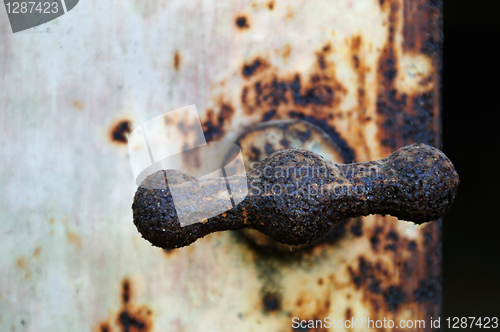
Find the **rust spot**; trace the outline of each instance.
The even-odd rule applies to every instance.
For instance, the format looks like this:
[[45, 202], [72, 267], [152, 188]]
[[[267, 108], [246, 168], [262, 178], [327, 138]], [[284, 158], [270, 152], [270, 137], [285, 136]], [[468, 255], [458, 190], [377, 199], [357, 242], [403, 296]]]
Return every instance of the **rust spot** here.
[[76, 100], [73, 101], [73, 106], [78, 110], [80, 111], [83, 110], [83, 105], [80, 101]]
[[277, 311], [281, 309], [281, 299], [278, 293], [272, 292], [274, 293], [266, 293], [263, 298], [263, 302], [264, 308], [266, 312], [273, 312]]
[[181, 61], [181, 57], [179, 51], [176, 51], [174, 55], [174, 62], [173, 60], [175, 70], [178, 70], [180, 66]]
[[270, 9], [268, 10], [273, 10], [274, 8], [274, 1], [270, 1], [269, 3], [268, 1], [267, 7]]
[[390, 310], [394, 312], [399, 306], [400, 305], [404, 303], [407, 297], [406, 293], [403, 292], [399, 287], [395, 286], [390, 286], [384, 293], [384, 298]]
[[260, 67], [260, 61], [261, 60], [257, 59], [250, 65], [244, 65], [243, 68], [243, 75], [249, 77], [247, 76], [252, 76], [255, 71]]
[[[294, 320], [292, 326], [292, 331], [328, 331], [331, 329], [327, 327], [327, 322], [323, 320], [329, 316], [331, 303], [330, 300], [330, 292], [326, 292], [326, 298], [323, 300], [316, 300], [316, 307], [314, 313], [305, 314], [305, 312], [299, 310], [295, 313], [291, 314], [291, 317], [298, 317], [300, 321]], [[301, 318], [306, 317], [308, 318]]]
[[386, 237], [387, 240], [396, 241], [397, 241], [399, 240], [399, 236], [397, 232], [393, 230], [389, 231]]
[[250, 158], [249, 158], [251, 162], [259, 162], [260, 160], [260, 155], [261, 151], [257, 148], [253, 146], [251, 148], [251, 153]]
[[[148, 332], [152, 331], [153, 325], [152, 316], [152, 312], [146, 305], [138, 306], [132, 303], [132, 285], [129, 279], [126, 278], [122, 283], [121, 300], [122, 304], [122, 308], [118, 313], [114, 321], [119, 328], [119, 331], [128, 332]], [[103, 332], [113, 332], [108, 318], [107, 322], [103, 322], [98, 325], [98, 331]]]
[[360, 36], [355, 36], [352, 38], [351, 45], [351, 49], [353, 53], [355, 53], [359, 52], [361, 45], [362, 37]]
[[151, 331], [152, 325], [151, 317], [152, 312], [145, 307], [141, 307], [140, 309], [134, 310], [125, 309], [120, 312], [117, 318], [117, 322], [124, 332], [133, 331], [142, 332]]
[[326, 63], [325, 59], [323, 54], [318, 54], [318, 63], [321, 69], [326, 69], [327, 66]]
[[228, 104], [223, 103], [221, 106], [221, 109], [219, 113], [219, 123], [223, 123], [225, 121], [229, 121], [234, 113], [234, 111], [233, 107]]
[[256, 58], [251, 64], [245, 64], [242, 69], [242, 75], [247, 78], [255, 74], [255, 73], [264, 69], [268, 66], [266, 62], [260, 58]]
[[353, 315], [351, 308], [347, 308], [346, 311], [345, 316], [345, 320], [352, 320], [350, 319], [354, 316]]
[[397, 249], [397, 245], [393, 243], [394, 244], [389, 244], [384, 247], [384, 250], [389, 251], [393, 251], [394, 253]]
[[301, 298], [299, 298], [296, 303], [297, 308], [298, 307], [301, 307], [303, 304], [303, 299]]
[[274, 149], [273, 145], [269, 142], [267, 142], [265, 143], [264, 152], [267, 154], [265, 155], [269, 155], [273, 153], [275, 149]]
[[166, 256], [171, 256], [175, 250], [176, 249], [172, 249], [168, 248], [167, 249], [163, 249]]
[[25, 279], [29, 279], [31, 276], [31, 272], [28, 268], [28, 266], [26, 258], [23, 256], [17, 260], [15, 264], [17, 268], [24, 271], [25, 275], [24, 274]]
[[81, 249], [82, 247], [82, 241], [81, 239], [76, 233], [67, 231], [67, 235], [68, 241], [76, 247], [76, 248]]
[[99, 332], [110, 332], [112, 331], [109, 324], [107, 323], [102, 323], [99, 328]]
[[304, 106], [309, 105], [326, 105], [331, 106], [334, 96], [334, 89], [327, 85], [321, 85], [308, 89], [303, 93], [301, 93], [302, 89], [301, 80], [299, 75], [296, 75], [289, 87], [290, 88], [294, 103], [300, 105]]
[[242, 90], [241, 96], [241, 100], [242, 104], [246, 104], [247, 102], [247, 97], [249, 90], [249, 89], [246, 85]]
[[27, 267], [27, 262], [25, 257], [23, 256], [24, 257], [20, 257], [16, 262], [16, 266], [21, 269], [26, 269]]
[[274, 109], [272, 109], [266, 112], [265, 112], [262, 118], [262, 122], [270, 121], [272, 118], [276, 116], [277, 111]]
[[128, 279], [125, 279], [122, 284], [122, 303], [126, 305], [130, 300], [131, 296], [131, 294], [130, 283]]
[[284, 148], [288, 148], [292, 145], [290, 145], [290, 141], [285, 138], [284, 137], [281, 141], [280, 139], [280, 143]]
[[310, 128], [307, 129], [307, 130], [303, 132], [301, 131], [297, 131], [297, 133], [298, 137], [301, 142], [305, 142], [305, 141], [309, 140], [312, 134]]
[[122, 120], [112, 127], [110, 135], [111, 135], [112, 142], [113, 141], [124, 144], [128, 142], [128, 138], [127, 136], [131, 131], [131, 122], [127, 120]]
[[285, 63], [288, 59], [291, 53], [291, 45], [288, 43], [284, 46], [283, 51], [283, 57], [285, 61]]
[[399, 236], [397, 232], [393, 230], [389, 231], [386, 237], [386, 240], [392, 243], [387, 244], [384, 248], [384, 250], [394, 251], [394, 253], [397, 249], [397, 243], [399, 239]]
[[42, 248], [38, 247], [34, 250], [33, 255], [33, 257], [38, 257], [41, 251], [41, 249]]
[[248, 20], [247, 19], [245, 16], [237, 16], [235, 22], [237, 26], [241, 29], [245, 29], [249, 28]]
[[221, 103], [220, 110], [217, 116], [215, 116], [213, 110], [207, 110], [206, 115], [206, 120], [202, 123], [202, 127], [207, 142], [215, 141], [219, 139], [223, 136], [224, 132], [224, 125], [231, 122], [231, 118], [234, 113], [234, 108], [230, 105], [226, 103]]
[[315, 74], [311, 76], [310, 81], [310, 82], [314, 84], [315, 83], [319, 82], [321, 79], [321, 77], [319, 75]]
[[440, 278], [434, 278], [430, 277], [420, 281], [419, 286], [413, 293], [416, 302], [419, 303], [429, 301], [435, 304], [439, 304], [441, 300], [442, 289], [441, 282]]
[[328, 44], [324, 46], [320, 49], [322, 50], [316, 53], [317, 57], [317, 62], [321, 70], [325, 70], [327, 67], [327, 63], [325, 57], [326, 54], [330, 52], [331, 48], [330, 44]]
[[350, 228], [350, 232], [355, 236], [357, 237], [361, 237], [363, 234], [362, 228], [361, 221], [360, 219], [357, 219]]
[[360, 61], [358, 56], [357, 55], [353, 55], [352, 57], [354, 65], [355, 70], [356, 69], [359, 69], [360, 65]]
[[377, 250], [378, 244], [380, 243], [379, 234], [381, 234], [383, 230], [381, 227], [376, 227], [373, 232], [372, 236], [370, 238], [370, 242], [373, 250]]
[[424, 242], [427, 246], [428, 245], [432, 243], [432, 233], [428, 231], [423, 232]]

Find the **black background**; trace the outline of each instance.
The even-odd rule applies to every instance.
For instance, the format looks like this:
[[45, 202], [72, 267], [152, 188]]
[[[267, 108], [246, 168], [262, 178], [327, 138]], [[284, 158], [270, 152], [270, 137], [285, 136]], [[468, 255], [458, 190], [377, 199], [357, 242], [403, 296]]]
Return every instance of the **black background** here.
[[500, 0], [478, 1], [449, 0], [444, 2], [443, 107], [442, 118], [443, 150], [454, 163], [461, 181], [455, 203], [443, 219], [444, 224], [443, 241], [443, 317], [494, 316], [500, 317], [500, 229], [497, 207], [500, 202], [500, 184], [496, 168], [499, 150], [498, 138], [500, 134], [498, 97], [499, 93], [500, 39]]

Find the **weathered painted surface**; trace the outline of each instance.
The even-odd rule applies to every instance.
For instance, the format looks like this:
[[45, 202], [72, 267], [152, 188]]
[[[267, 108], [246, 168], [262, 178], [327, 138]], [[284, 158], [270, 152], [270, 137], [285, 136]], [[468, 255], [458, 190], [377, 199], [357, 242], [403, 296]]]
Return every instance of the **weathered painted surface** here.
[[[132, 221], [131, 203], [136, 187], [128, 158], [127, 133], [135, 126], [164, 112], [195, 103], [208, 141], [245, 139], [252, 127], [269, 120], [302, 120], [321, 128], [333, 143], [330, 156], [347, 162], [380, 159], [403, 145], [420, 142], [436, 146], [440, 144], [439, 102], [440, 98], [441, 2], [432, 0], [246, 1], [223, 2], [181, 1], [142, 2], [138, 1], [107, 2], [82, 1], [70, 13], [35, 29], [12, 35], [4, 10], [0, 10], [1, 147], [0, 206], [0, 331], [292, 331], [292, 319], [367, 317], [374, 319], [423, 319], [427, 320], [440, 314], [441, 274], [440, 222], [419, 226], [382, 216], [361, 218], [340, 224], [320, 245], [289, 251], [255, 243], [268, 240], [232, 232], [210, 235], [186, 248], [167, 252], [153, 247], [140, 237]], [[280, 146], [270, 134], [252, 151], [252, 142], [247, 140], [249, 160], [259, 150], [259, 159], [266, 155], [266, 141], [276, 149]], [[179, 141], [190, 141], [188, 129]]]

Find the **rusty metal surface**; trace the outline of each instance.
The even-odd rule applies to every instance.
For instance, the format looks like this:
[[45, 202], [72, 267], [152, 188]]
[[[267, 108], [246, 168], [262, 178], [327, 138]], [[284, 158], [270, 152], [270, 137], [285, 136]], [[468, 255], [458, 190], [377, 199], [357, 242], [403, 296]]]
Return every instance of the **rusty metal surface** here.
[[[68, 14], [36, 29], [36, 33], [2, 34], [0, 48], [2, 89], [0, 93], [1, 178], [0, 207], [2, 254], [0, 258], [0, 330], [15, 331], [252, 331], [292, 331], [292, 316], [307, 319], [348, 316], [395, 319], [426, 319], [439, 315], [441, 299], [441, 247], [440, 222], [417, 226], [379, 215], [360, 218], [340, 224], [327, 242], [287, 255], [265, 251], [234, 231], [211, 235], [186, 248], [170, 251], [158, 250], [141, 238], [132, 222], [131, 203], [136, 186], [130, 169], [126, 135], [132, 127], [164, 112], [196, 103], [207, 140], [236, 140], [265, 120], [303, 120], [323, 130], [335, 144], [339, 156], [346, 162], [381, 159], [403, 145], [420, 142], [440, 147], [440, 101], [441, 2], [432, 0], [283, 1], [187, 2], [183, 1], [103, 3], [90, 0], [81, 3]], [[189, 142], [189, 130], [179, 124], [179, 142]], [[3, 10], [0, 15], [1, 31], [10, 31]]]
[[[459, 178], [451, 161], [438, 149], [420, 143], [400, 148], [387, 158], [376, 161], [348, 164], [340, 164], [327, 161], [320, 155], [305, 149], [285, 149], [274, 153], [255, 165], [244, 175], [210, 178], [198, 178], [178, 170], [160, 170], [146, 178], [137, 189], [132, 207], [134, 222], [142, 236], [155, 246], [165, 249], [176, 249], [190, 245], [198, 239], [215, 232], [248, 228], [260, 231], [281, 244], [296, 245], [309, 244], [323, 237], [342, 220], [375, 214], [388, 215], [419, 225], [440, 219], [454, 202], [459, 182]], [[229, 186], [235, 206], [230, 205], [226, 197]], [[181, 219], [188, 215], [187, 222]]]

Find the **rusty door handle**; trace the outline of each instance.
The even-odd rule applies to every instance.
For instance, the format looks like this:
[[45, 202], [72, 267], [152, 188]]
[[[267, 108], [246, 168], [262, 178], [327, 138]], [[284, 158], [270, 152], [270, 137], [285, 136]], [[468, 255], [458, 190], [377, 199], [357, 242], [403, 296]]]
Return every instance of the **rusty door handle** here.
[[[164, 248], [177, 248], [185, 246], [210, 233], [220, 231], [247, 228], [257, 229], [277, 241], [285, 244], [296, 245], [308, 243], [324, 235], [339, 221], [346, 218], [376, 214], [386, 214], [418, 224], [438, 219], [444, 214], [453, 202], [459, 182], [459, 178], [451, 161], [439, 150], [424, 144], [413, 144], [396, 151], [387, 158], [376, 161], [347, 164], [336, 164], [325, 160], [319, 155], [306, 150], [292, 149], [277, 151], [266, 158], [244, 176], [209, 179], [199, 179], [182, 172], [172, 170], [160, 171], [147, 177], [137, 189], [132, 207], [135, 225], [144, 238], [156, 246]], [[215, 217], [203, 218], [203, 212], [218, 204], [218, 195], [204, 196], [208, 188], [219, 187], [229, 185], [233, 197], [246, 195], [239, 205]], [[176, 208], [189, 211], [193, 223], [182, 227], [177, 217]], [[169, 188], [181, 194], [181, 199], [174, 204]], [[171, 183], [166, 183], [168, 174]]]

